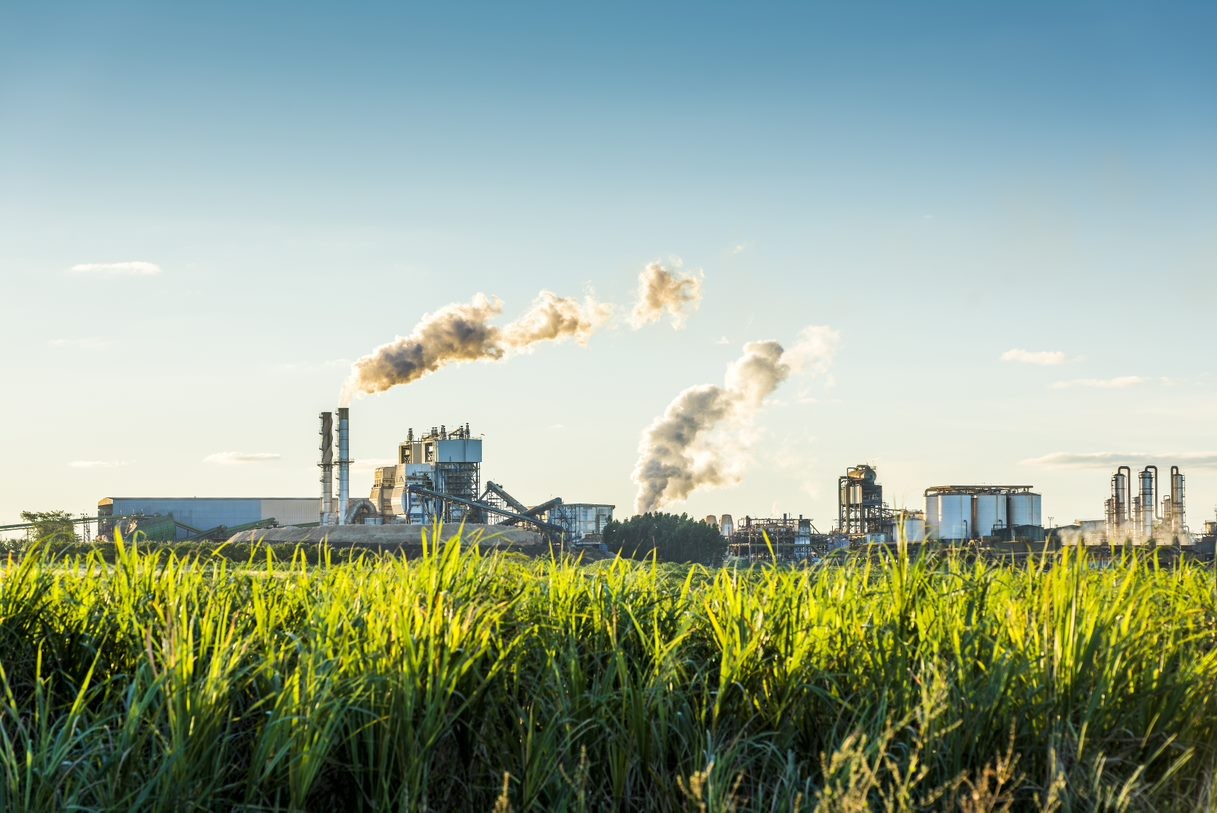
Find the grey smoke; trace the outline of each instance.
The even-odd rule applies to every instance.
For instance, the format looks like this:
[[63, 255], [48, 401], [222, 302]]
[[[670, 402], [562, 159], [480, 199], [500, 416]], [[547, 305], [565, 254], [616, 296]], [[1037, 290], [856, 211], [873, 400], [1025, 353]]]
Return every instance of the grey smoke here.
[[[669, 503], [685, 499], [698, 488], [731, 485], [741, 480], [747, 461], [747, 448], [756, 418], [769, 396], [793, 374], [826, 375], [839, 345], [839, 333], [826, 326], [810, 326], [802, 330], [795, 345], [786, 351], [776, 340], [745, 343], [742, 356], [727, 366], [723, 386], [701, 385], [688, 388], [677, 395], [643, 433], [639, 446], [639, 457], [631, 477], [638, 488], [635, 500], [635, 513], [653, 512]], [[715, 436], [723, 430], [732, 432], [729, 444]]]
[[541, 291], [527, 312], [502, 328], [491, 323], [503, 310], [502, 301], [479, 293], [468, 303], [456, 303], [424, 316], [409, 334], [383, 345], [356, 361], [342, 392], [341, 403], [346, 404], [356, 394], [373, 394], [411, 383], [452, 363], [502, 360], [510, 355], [528, 351], [539, 342], [573, 340], [583, 343], [608, 320], [612, 308], [588, 296], [582, 304], [573, 299], [560, 297], [549, 291]]
[[647, 265], [639, 277], [635, 303], [629, 318], [630, 325], [636, 329], [652, 322], [658, 321], [668, 314], [674, 329], [682, 328], [689, 312], [696, 310], [702, 298], [701, 289], [701, 276], [679, 272], [678, 268], [669, 268], [656, 261]]

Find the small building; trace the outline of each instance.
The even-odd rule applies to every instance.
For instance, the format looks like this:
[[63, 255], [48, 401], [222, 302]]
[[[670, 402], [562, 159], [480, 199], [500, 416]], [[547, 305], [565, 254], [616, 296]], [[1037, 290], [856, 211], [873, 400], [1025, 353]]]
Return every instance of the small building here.
[[613, 519], [614, 504], [564, 503], [550, 509], [547, 513], [548, 521], [564, 529], [569, 542], [578, 543], [588, 536], [603, 534], [605, 526]]

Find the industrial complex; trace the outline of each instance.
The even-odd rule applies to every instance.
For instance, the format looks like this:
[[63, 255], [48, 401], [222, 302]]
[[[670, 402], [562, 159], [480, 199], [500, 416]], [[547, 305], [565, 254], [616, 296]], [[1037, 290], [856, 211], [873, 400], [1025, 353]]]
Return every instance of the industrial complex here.
[[[441, 523], [526, 532], [551, 543], [585, 547], [598, 545], [615, 508], [607, 503], [569, 502], [559, 497], [529, 504], [482, 474], [484, 437], [474, 435], [469, 424], [439, 425], [418, 433], [410, 427], [395, 449], [394, 464], [375, 468], [368, 496], [351, 496], [350, 411], [344, 407], [319, 414], [320, 493], [313, 497], [282, 498], [106, 497], [99, 501], [96, 515], [75, 519], [87, 539], [95, 522], [99, 539], [111, 536], [116, 530], [157, 540], [225, 540], [238, 533], [288, 527], [318, 529], [311, 535], [321, 538], [341, 525], [344, 539], [359, 536], [358, 526], [426, 526]], [[717, 528], [727, 542], [729, 555], [747, 558], [813, 559], [838, 548], [899, 542], [998, 545], [1038, 543], [1171, 546], [1210, 554], [1217, 541], [1217, 521], [1207, 521], [1195, 534], [1186, 522], [1185, 477], [1177, 465], [1170, 468], [1164, 495], [1160, 495], [1158, 467], [1148, 464], [1136, 475], [1130, 466], [1120, 466], [1112, 476], [1102, 518], [1049, 529], [1042, 522], [1042, 496], [1030, 485], [937, 485], [924, 489], [924, 506], [893, 506], [885, 501], [877, 470], [869, 464], [850, 465], [837, 481], [838, 510], [832, 530], [819, 531], [810, 517], [796, 514], [768, 517], [709, 515], [704, 522]], [[0, 531], [27, 527], [13, 524]]]

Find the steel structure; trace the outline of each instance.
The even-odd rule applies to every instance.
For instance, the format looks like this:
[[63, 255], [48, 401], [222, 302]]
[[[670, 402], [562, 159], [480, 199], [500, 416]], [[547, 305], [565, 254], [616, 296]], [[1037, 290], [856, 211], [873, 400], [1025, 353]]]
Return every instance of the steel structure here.
[[[522, 514], [479, 500], [472, 500], [459, 496], [430, 489], [417, 485], [410, 485], [406, 487], [409, 493], [444, 506], [455, 504], [468, 509], [474, 509], [498, 515], [534, 526], [551, 540], [560, 541], [566, 533], [562, 527], [539, 517]], [[447, 510], [443, 507], [436, 507], [431, 510], [432, 516], [438, 517]]]
[[774, 558], [785, 561], [805, 560], [825, 553], [829, 546], [829, 536], [821, 533], [812, 525], [812, 520], [801, 515], [795, 517], [785, 514], [779, 518], [757, 518], [746, 516], [734, 528], [728, 540], [728, 555], [751, 559], [765, 559]]
[[846, 474], [838, 478], [839, 503], [838, 532], [851, 536], [858, 536], [882, 533], [887, 520], [882, 493], [882, 486], [878, 484], [876, 470], [868, 465], [857, 465], [848, 469]]

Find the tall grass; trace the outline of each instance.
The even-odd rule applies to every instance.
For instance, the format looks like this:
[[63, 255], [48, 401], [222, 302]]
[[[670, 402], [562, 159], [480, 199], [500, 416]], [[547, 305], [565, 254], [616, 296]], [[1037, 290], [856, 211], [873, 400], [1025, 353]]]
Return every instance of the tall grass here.
[[862, 559], [823, 569], [710, 569], [619, 561], [590, 564], [463, 551], [458, 537], [413, 560], [373, 556], [336, 564], [258, 552], [242, 565], [220, 556], [155, 554], [120, 545], [115, 561], [33, 553], [0, 566], [0, 810], [376, 809], [659, 810], [938, 809], [1185, 810], [1212, 808], [1217, 753], [1217, 593], [1213, 572], [1190, 564], [1168, 570], [1132, 556], [1102, 571], [1072, 551], [1022, 570], [948, 557]]

